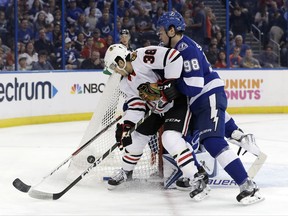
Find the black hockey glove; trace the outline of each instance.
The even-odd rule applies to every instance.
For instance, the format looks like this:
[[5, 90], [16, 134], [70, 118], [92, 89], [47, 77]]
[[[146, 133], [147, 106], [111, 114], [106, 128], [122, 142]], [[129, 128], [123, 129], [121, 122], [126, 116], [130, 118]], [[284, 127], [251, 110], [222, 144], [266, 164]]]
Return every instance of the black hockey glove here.
[[176, 85], [176, 81], [175, 79], [173, 80], [166, 80], [160, 83], [158, 83], [158, 87], [161, 91], [162, 96], [166, 101], [170, 102], [180, 96], [180, 92], [177, 90]]
[[118, 148], [122, 151], [124, 147], [128, 146], [128, 145], [132, 144], [132, 141], [131, 134], [127, 132], [130, 131], [131, 128], [134, 127], [135, 124], [133, 122], [126, 120], [125, 120], [123, 124], [117, 124], [116, 135], [115, 133], [116, 140], [118, 143]]

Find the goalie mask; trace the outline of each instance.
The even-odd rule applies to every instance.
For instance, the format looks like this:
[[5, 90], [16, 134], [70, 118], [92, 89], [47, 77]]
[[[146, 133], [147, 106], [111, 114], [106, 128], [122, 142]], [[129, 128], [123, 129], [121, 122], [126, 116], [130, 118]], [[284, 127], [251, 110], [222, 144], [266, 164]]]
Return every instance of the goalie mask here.
[[[105, 70], [107, 70], [111, 73], [115, 72], [115, 69], [118, 68], [125, 71], [126, 63], [126, 58], [130, 53], [128, 49], [122, 44], [114, 44], [109, 46], [105, 54], [104, 60], [105, 64]], [[117, 59], [120, 59], [124, 61], [125, 63], [123, 68], [120, 68], [118, 64], [117, 63]]]

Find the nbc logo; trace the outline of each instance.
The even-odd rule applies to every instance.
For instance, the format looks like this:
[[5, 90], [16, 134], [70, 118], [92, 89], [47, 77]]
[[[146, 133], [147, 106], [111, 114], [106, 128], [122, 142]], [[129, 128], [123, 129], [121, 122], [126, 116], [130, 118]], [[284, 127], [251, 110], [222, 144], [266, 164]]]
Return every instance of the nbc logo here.
[[82, 94], [82, 89], [80, 85], [78, 84], [74, 84], [71, 88], [71, 89], [70, 93], [73, 94]]
[[103, 93], [103, 88], [104, 90], [105, 84], [103, 83], [89, 83], [81, 85], [79, 84], [73, 84], [71, 88], [70, 93], [75, 95], [76, 94], [88, 94]]

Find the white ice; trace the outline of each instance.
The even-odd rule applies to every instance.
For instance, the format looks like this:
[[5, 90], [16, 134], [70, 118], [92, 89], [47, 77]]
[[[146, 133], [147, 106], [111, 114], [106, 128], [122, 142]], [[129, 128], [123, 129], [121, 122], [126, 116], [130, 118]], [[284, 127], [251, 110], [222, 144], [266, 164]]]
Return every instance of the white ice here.
[[[204, 215], [288, 215], [288, 114], [260, 114], [258, 115], [233, 115], [234, 119], [242, 129], [255, 135], [258, 146], [268, 155], [268, 159], [255, 178], [261, 192], [267, 198], [262, 202], [248, 206], [243, 206], [238, 203], [235, 198], [239, 191], [238, 187], [214, 187], [208, 198], [200, 202], [195, 202], [189, 197], [188, 193], [175, 190], [163, 190], [157, 187], [147, 187], [144, 183], [137, 186], [125, 187], [112, 191], [107, 190], [104, 183], [95, 182], [87, 177], [86, 184], [84, 179], [58, 200], [42, 200], [31, 198], [27, 193], [23, 193], [15, 189], [12, 185], [13, 180], [18, 177], [28, 184], [35, 184], [50, 171], [75, 151], [80, 142], [88, 123], [86, 121], [5, 128], [0, 129], [0, 215], [79, 215], [118, 215], [134, 215], [161, 215], [165, 216]], [[64, 188], [67, 182], [59, 169], [60, 176], [49, 183]], [[249, 155], [241, 157], [247, 167], [251, 161]]]

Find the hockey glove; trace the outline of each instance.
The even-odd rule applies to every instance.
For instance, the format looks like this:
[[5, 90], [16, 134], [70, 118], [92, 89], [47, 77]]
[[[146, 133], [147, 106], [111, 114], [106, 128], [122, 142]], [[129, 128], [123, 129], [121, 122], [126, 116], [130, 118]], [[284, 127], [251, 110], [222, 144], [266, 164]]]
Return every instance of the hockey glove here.
[[145, 82], [147, 83], [143, 83], [138, 86], [139, 95], [143, 100], [148, 101], [152, 101], [159, 100], [161, 93], [159, 89], [158, 90], [158, 85], [157, 83], [153, 83]]
[[117, 124], [116, 135], [115, 133], [116, 140], [118, 144], [118, 148], [122, 151], [124, 147], [128, 146], [128, 145], [132, 144], [132, 140], [131, 135], [132, 134], [128, 133], [132, 127], [134, 127], [135, 124], [133, 122], [126, 120], [125, 120], [123, 124]]
[[176, 85], [176, 80], [166, 80], [158, 84], [158, 87], [161, 91], [162, 97], [166, 99], [166, 101], [170, 102], [180, 96], [180, 92], [177, 90]]

